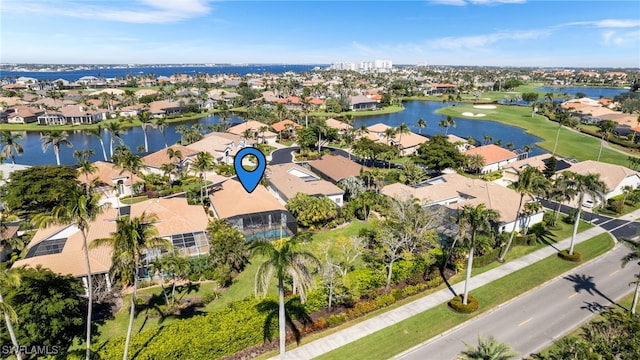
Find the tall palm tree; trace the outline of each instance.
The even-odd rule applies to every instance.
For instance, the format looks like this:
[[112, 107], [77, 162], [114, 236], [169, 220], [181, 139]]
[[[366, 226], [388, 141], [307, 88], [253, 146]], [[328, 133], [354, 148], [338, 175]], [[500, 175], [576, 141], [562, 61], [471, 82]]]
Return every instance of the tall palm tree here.
[[318, 151], [319, 155], [321, 152], [322, 135], [327, 135], [329, 131], [329, 127], [327, 125], [325, 120], [321, 119], [314, 124], [314, 130], [317, 132], [318, 136]]
[[279, 310], [279, 334], [280, 356], [281, 360], [285, 358], [285, 340], [286, 336], [285, 321], [284, 281], [287, 276], [291, 277], [293, 281], [293, 287], [299, 291], [302, 302], [306, 299], [306, 292], [313, 284], [312, 269], [320, 267], [320, 262], [312, 253], [299, 249], [297, 237], [291, 239], [278, 242], [255, 241], [251, 244], [250, 249], [252, 255], [258, 255], [265, 256], [266, 260], [259, 266], [255, 279], [255, 289], [256, 295], [261, 292], [265, 295], [274, 272], [278, 282]]
[[72, 143], [67, 139], [68, 135], [67, 131], [54, 130], [44, 132], [41, 136], [43, 154], [47, 150], [49, 146], [52, 146], [56, 159], [57, 165], [60, 165], [60, 161], [59, 152], [60, 145], [64, 145], [70, 148], [73, 147]]
[[500, 216], [498, 212], [492, 209], [487, 209], [483, 203], [474, 207], [470, 205], [465, 205], [458, 211], [456, 224], [457, 223], [461, 232], [467, 236], [462, 236], [462, 240], [467, 243], [469, 250], [463, 299], [463, 304], [468, 305], [468, 289], [470, 281], [472, 269], [475, 244], [478, 233], [489, 231], [491, 227], [491, 222], [497, 220]]
[[[633, 261], [640, 260], [640, 241], [638, 240], [623, 239], [624, 244], [630, 248], [631, 252], [622, 258], [622, 267], [626, 266], [629, 262]], [[638, 298], [640, 294], [640, 272], [636, 276], [636, 281], [634, 282], [636, 286], [633, 299], [631, 308], [630, 310], [632, 314], [636, 314], [636, 307], [638, 302]]]
[[124, 284], [129, 285], [133, 284], [133, 289], [130, 306], [130, 313], [125, 345], [123, 360], [128, 360], [128, 353], [132, 332], [135, 313], [135, 306], [137, 297], [138, 275], [140, 268], [143, 255], [147, 250], [154, 249], [163, 249], [170, 250], [172, 246], [170, 241], [158, 237], [158, 232], [154, 224], [158, 221], [156, 214], [143, 212], [139, 217], [132, 217], [128, 216], [117, 219], [116, 224], [117, 228], [116, 232], [112, 233], [110, 238], [105, 238], [94, 240], [89, 247], [93, 248], [104, 245], [110, 246], [113, 250], [112, 261], [113, 259], [112, 271], [119, 274]]
[[[407, 124], [403, 122], [396, 128], [395, 129], [395, 133], [399, 135], [399, 139], [398, 140], [399, 144], [398, 144], [400, 148], [402, 147], [401, 143], [402, 139], [402, 135], [411, 133], [411, 132]], [[403, 155], [402, 150], [401, 151], [400, 155], [402, 156]]]
[[2, 144], [2, 148], [0, 151], [0, 158], [10, 158], [12, 162], [12, 165], [15, 165], [15, 155], [21, 155], [24, 150], [23, 148], [17, 141], [23, 137], [19, 134], [13, 134], [8, 131], [0, 131], [0, 144]]
[[138, 120], [140, 121], [144, 139], [144, 146], [145, 152], [149, 152], [148, 145], [147, 128], [153, 125], [153, 120], [150, 115], [150, 113], [146, 111], [143, 111], [138, 114]]
[[419, 134], [421, 134], [422, 129], [427, 127], [427, 124], [423, 118], [418, 119], [416, 126], [417, 125], [419, 129]]
[[598, 123], [598, 128], [599, 128], [598, 132], [602, 134], [601, 141], [601, 145], [599, 149], [597, 160], [598, 161], [600, 161], [600, 159], [603, 147], [604, 146], [604, 142], [608, 140], [613, 131], [617, 126], [617, 122], [610, 120], [605, 120]]
[[91, 223], [95, 221], [96, 217], [105, 210], [106, 205], [99, 205], [101, 195], [94, 193], [90, 193], [85, 194], [80, 191], [73, 191], [72, 193], [64, 195], [67, 199], [66, 203], [55, 207], [51, 213], [46, 212], [37, 214], [33, 218], [32, 222], [40, 228], [45, 228], [53, 224], [66, 225], [71, 224], [76, 226], [80, 230], [83, 241], [83, 246], [84, 260], [87, 273], [87, 295], [88, 299], [86, 333], [86, 359], [89, 360], [91, 353], [91, 327], [93, 296], [93, 288], [92, 275], [88, 249], [89, 249], [87, 239]]
[[482, 138], [484, 139], [484, 145], [486, 145], [492, 142], [493, 141], [493, 137], [490, 135], [486, 135]]
[[110, 135], [110, 158], [113, 158], [114, 152], [114, 144], [117, 140], [120, 145], [124, 144], [122, 137], [123, 134], [127, 134], [123, 127], [120, 123], [116, 121], [112, 121], [107, 124], [106, 129]]
[[127, 148], [123, 146], [119, 150], [115, 155], [113, 161], [116, 166], [122, 169], [121, 173], [127, 170], [130, 174], [131, 184], [131, 192], [130, 196], [131, 200], [131, 205], [133, 204], [134, 186], [134, 175], [138, 174], [140, 170], [144, 167], [144, 165], [140, 157], [132, 152]]
[[563, 125], [567, 122], [568, 118], [568, 114], [566, 112], [562, 111], [556, 114], [556, 118], [558, 122], [558, 127], [556, 135], [556, 137], [552, 154], [552, 156], [555, 156], [559, 139], [560, 131]]
[[99, 141], [101, 146], [103, 157], [105, 162], [109, 160], [108, 159], [106, 152], [104, 141], [102, 137], [102, 133], [104, 129], [103, 125], [98, 123], [97, 127], [93, 127], [88, 129], [87, 132], [88, 134], [96, 137]]
[[558, 204], [554, 210], [554, 217], [553, 224], [554, 226], [557, 222], [560, 211], [561, 206], [563, 202], [567, 202], [571, 200], [575, 195], [575, 190], [570, 187], [570, 178], [566, 176], [566, 173], [562, 173], [556, 177], [556, 178], [546, 190], [546, 195], [548, 199], [556, 202]]
[[384, 137], [386, 138], [387, 142], [387, 144], [389, 144], [396, 134], [396, 129], [394, 128], [388, 127], [390, 128], [386, 128], [384, 132]]
[[591, 197], [595, 204], [599, 201], [604, 201], [607, 190], [607, 187], [601, 179], [599, 174], [591, 174], [583, 175], [571, 172], [565, 171], [568, 182], [568, 187], [575, 191], [572, 199], [578, 198], [577, 208], [573, 231], [569, 250], [569, 254], [573, 255], [574, 244], [581, 215], [582, 205], [585, 199], [585, 195], [589, 195]]
[[208, 152], [199, 152], [191, 166], [197, 171], [200, 173], [201, 182], [200, 193], [200, 201], [204, 206], [205, 202], [205, 197], [203, 194], [203, 189], [206, 190], [206, 172], [214, 169], [215, 163], [214, 157]]
[[74, 151], [73, 155], [75, 159], [76, 157], [78, 167], [76, 168], [80, 174], [85, 176], [85, 188], [87, 196], [89, 195], [91, 181], [90, 183], [89, 176], [97, 171], [97, 167], [90, 162], [89, 157], [94, 154], [94, 150], [89, 148], [90, 149], [78, 150]]
[[521, 212], [525, 196], [532, 196], [541, 192], [545, 187], [546, 180], [538, 170], [536, 167], [527, 167], [518, 174], [518, 180], [514, 184], [514, 190], [520, 194], [520, 198], [512, 230], [508, 241], [503, 252], [497, 261], [504, 262], [506, 255], [510, 248], [521, 216]]
[[467, 350], [461, 352], [458, 359], [463, 360], [506, 360], [513, 359], [519, 355], [513, 351], [508, 344], [497, 341], [493, 336], [486, 338], [479, 336], [478, 339], [478, 346], [476, 347], [466, 344]]
[[0, 312], [3, 314], [6, 326], [9, 333], [15, 355], [17, 360], [22, 360], [22, 355], [13, 327], [13, 322], [17, 321], [17, 317], [15, 312], [9, 304], [4, 302], [4, 299], [2, 293], [2, 287], [6, 286], [11, 287], [16, 287], [20, 285], [21, 281], [20, 273], [16, 269], [8, 268], [9, 269], [3, 267], [0, 271]]
[[165, 130], [168, 124], [167, 119], [164, 117], [160, 117], [155, 119], [154, 119], [153, 123], [156, 128], [160, 131], [163, 137], [165, 148], [168, 148], [168, 145]]

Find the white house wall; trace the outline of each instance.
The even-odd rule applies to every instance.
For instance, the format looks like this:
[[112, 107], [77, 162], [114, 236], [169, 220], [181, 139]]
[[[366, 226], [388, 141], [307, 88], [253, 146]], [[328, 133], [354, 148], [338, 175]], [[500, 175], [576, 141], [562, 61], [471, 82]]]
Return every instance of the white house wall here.
[[608, 199], [615, 196], [622, 194], [623, 194], [623, 188], [626, 186], [630, 186], [634, 189], [638, 188], [640, 185], [640, 176], [636, 175], [632, 175], [627, 177], [621, 181], [619, 185], [614, 189], [611, 192], [607, 193], [606, 198]]

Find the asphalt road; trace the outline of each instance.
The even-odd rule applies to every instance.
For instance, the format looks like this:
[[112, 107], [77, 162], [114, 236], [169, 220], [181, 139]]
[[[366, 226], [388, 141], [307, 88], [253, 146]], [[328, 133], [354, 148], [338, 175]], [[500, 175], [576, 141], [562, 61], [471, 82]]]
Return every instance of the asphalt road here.
[[631, 263], [622, 269], [620, 259], [630, 251], [624, 245], [618, 244], [613, 250], [599, 258], [554, 280], [549, 283], [518, 298], [490, 313], [481, 316], [452, 331], [439, 336], [397, 357], [401, 359], [454, 359], [466, 348], [465, 343], [476, 346], [478, 335], [493, 336], [499, 341], [507, 343], [524, 358], [533, 353], [538, 352], [606, 307], [617, 306], [614, 301], [631, 292], [633, 288], [628, 285], [638, 270], [638, 265]]
[[[640, 229], [640, 222], [618, 219], [599, 214], [593, 213], [584, 208], [583, 209], [583, 220], [587, 221], [599, 226], [608, 231], [619, 240], [626, 239], [631, 239], [637, 236]], [[555, 210], [557, 205], [556, 203], [544, 200], [540, 200], [544, 207]], [[572, 208], [565, 205], [561, 205], [560, 212], [567, 214]]]

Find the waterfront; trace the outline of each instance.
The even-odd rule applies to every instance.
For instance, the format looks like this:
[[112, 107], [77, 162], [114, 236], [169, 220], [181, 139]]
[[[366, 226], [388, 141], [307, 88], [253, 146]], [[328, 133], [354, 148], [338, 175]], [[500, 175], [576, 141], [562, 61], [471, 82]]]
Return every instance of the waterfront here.
[[[405, 102], [405, 109], [397, 113], [356, 118], [353, 126], [357, 128], [363, 125], [369, 126], [378, 123], [382, 123], [395, 127], [403, 122], [410, 126], [412, 132], [419, 133], [420, 129], [416, 125], [418, 119], [423, 118], [427, 124], [426, 128], [422, 129], [422, 133], [428, 135], [440, 134], [444, 131], [438, 126], [438, 122], [445, 117], [434, 112], [446, 105], [439, 102], [421, 101]], [[483, 141], [484, 135], [490, 135], [495, 140], [501, 139], [503, 146], [512, 141], [517, 149], [528, 145], [533, 145], [541, 139], [528, 135], [523, 129], [485, 120], [472, 120], [455, 117], [456, 127], [450, 127], [448, 133], [465, 138], [472, 136], [479, 141]], [[40, 138], [41, 132], [20, 132], [24, 137], [18, 141], [24, 148], [24, 154], [15, 158], [17, 163], [29, 165], [36, 165], [55, 164], [55, 157], [50, 147], [43, 155]], [[81, 131], [69, 131], [68, 140], [73, 144], [73, 148], [60, 147], [60, 163], [70, 165], [77, 163], [72, 155], [74, 150], [93, 149], [95, 153], [91, 159], [92, 161], [103, 160], [101, 147], [98, 139]], [[210, 115], [200, 119], [179, 123], [173, 123], [167, 126], [165, 132], [169, 145], [174, 143], [181, 138], [175, 129], [180, 125], [190, 126], [196, 123], [200, 124], [205, 131], [207, 126], [219, 123], [219, 117], [215, 115]], [[135, 151], [137, 147], [144, 144], [143, 133], [141, 127], [129, 128], [122, 138], [125, 144]], [[147, 129], [150, 152], [156, 151], [164, 148], [164, 141], [161, 134], [156, 128]], [[106, 130], [102, 137], [108, 152], [110, 138]], [[534, 146], [531, 155], [541, 154], [545, 151]], [[241, 118], [233, 115], [229, 120], [233, 123], [243, 122]]]
[[537, 90], [546, 93], [550, 92], [558, 94], [569, 94], [571, 98], [575, 97], [578, 92], [584, 93], [588, 97], [593, 99], [597, 99], [603, 97], [612, 98], [622, 93], [630, 91], [629, 89], [621, 88], [595, 87], [567, 87], [557, 86], [555, 87], [542, 87], [535, 89]]

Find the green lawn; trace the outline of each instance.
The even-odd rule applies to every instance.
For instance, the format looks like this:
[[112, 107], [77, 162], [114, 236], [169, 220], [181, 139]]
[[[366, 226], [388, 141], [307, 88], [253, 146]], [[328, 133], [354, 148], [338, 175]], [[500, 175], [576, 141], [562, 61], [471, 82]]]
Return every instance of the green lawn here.
[[[558, 127], [557, 123], [552, 122], [540, 115], [531, 116], [531, 108], [527, 107], [507, 106], [498, 105], [496, 109], [475, 109], [471, 103], [439, 109], [437, 112], [444, 115], [449, 115], [457, 117], [496, 121], [501, 123], [526, 129], [527, 133], [543, 139], [538, 145], [548, 151], [553, 151]], [[596, 160], [600, 147], [600, 140], [563, 127], [561, 130], [556, 152], [559, 156], [573, 158], [580, 160]], [[603, 148], [600, 161], [627, 166], [628, 162], [627, 157], [632, 153], [624, 154], [605, 148]], [[463, 112], [484, 113], [485, 117], [474, 117], [462, 116]]]
[[[579, 263], [574, 263], [561, 260], [557, 256], [553, 255], [547, 258], [495, 281], [471, 292], [477, 298], [481, 305], [480, 310], [471, 315], [458, 314], [449, 310], [447, 305], [443, 304], [337, 349], [319, 357], [319, 359], [358, 359], [389, 358], [443, 332], [493, 308], [579, 265]], [[602, 234], [577, 245], [575, 249], [582, 254], [584, 261], [590, 260], [604, 253], [612, 248], [614, 244], [609, 234]]]

